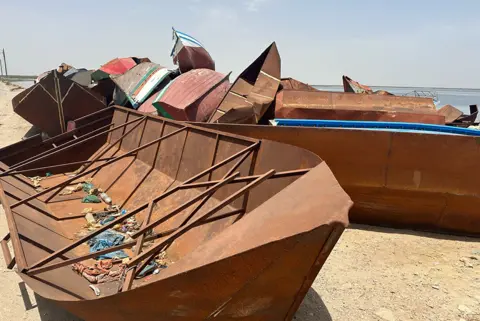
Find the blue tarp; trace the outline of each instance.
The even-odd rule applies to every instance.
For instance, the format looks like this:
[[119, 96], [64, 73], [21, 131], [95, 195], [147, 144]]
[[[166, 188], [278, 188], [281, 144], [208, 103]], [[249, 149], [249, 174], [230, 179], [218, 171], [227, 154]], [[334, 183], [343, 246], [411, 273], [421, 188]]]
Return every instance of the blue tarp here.
[[480, 136], [480, 130], [463, 128], [459, 127], [418, 123], [394, 122], [364, 121], [353, 121], [331, 120], [298, 119], [275, 119], [270, 121], [274, 126], [287, 126], [310, 127], [336, 128], [351, 129], [384, 131], [407, 132], [430, 134], [459, 135], [476, 136]]
[[[122, 244], [124, 240], [124, 235], [118, 233], [111, 230], [107, 230], [90, 239], [87, 243], [90, 247], [90, 253], [92, 253], [105, 249], [118, 245]], [[128, 257], [123, 250], [116, 251], [101, 255], [96, 258], [100, 260], [103, 259], [110, 259], [117, 258], [122, 259]]]

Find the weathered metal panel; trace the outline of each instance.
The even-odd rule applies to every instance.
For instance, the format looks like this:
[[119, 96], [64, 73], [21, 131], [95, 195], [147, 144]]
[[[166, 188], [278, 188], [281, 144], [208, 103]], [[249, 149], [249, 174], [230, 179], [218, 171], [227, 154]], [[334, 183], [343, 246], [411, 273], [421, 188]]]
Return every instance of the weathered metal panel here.
[[206, 69], [215, 70], [215, 64], [211, 56], [199, 41], [191, 36], [176, 30], [172, 28], [172, 34], [173, 46], [171, 52], [171, 57], [173, 58], [173, 62], [179, 66], [181, 73], [185, 73], [194, 69]]
[[[175, 260], [158, 274], [141, 279], [134, 279], [131, 287], [118, 294], [118, 282], [95, 285], [100, 289], [99, 297], [95, 296], [86, 279], [72, 271], [68, 260], [87, 260], [89, 249], [81, 244], [92, 235], [73, 240], [74, 234], [85, 225], [83, 216], [70, 217], [85, 207], [79, 202], [58, 198], [48, 204], [43, 195], [82, 177], [59, 176], [49, 181], [52, 187], [41, 192], [14, 177], [2, 175], [0, 194], [9, 214], [8, 219], [16, 257], [26, 262], [17, 273], [36, 293], [54, 301], [86, 320], [130, 320], [133, 314], [137, 320], [177, 320], [179, 316], [193, 320], [203, 320], [213, 316], [223, 319], [241, 318], [245, 320], [290, 320], [347, 224], [351, 201], [336, 181], [328, 167], [317, 155], [297, 147], [265, 140], [252, 139], [150, 116], [118, 107], [113, 118], [119, 120], [140, 119], [135, 130], [110, 139], [103, 151], [112, 159], [97, 166], [89, 165], [82, 174], [93, 177], [93, 185], [108, 189], [109, 196], [118, 204], [128, 199], [127, 213], [114, 220], [121, 220], [137, 214], [137, 221], [146, 220], [145, 204], [151, 203], [151, 221], [154, 235], [173, 229], [181, 231], [164, 235], [172, 241], [165, 252]], [[189, 217], [194, 200], [200, 200], [206, 192], [204, 188], [216, 184], [211, 179], [224, 181], [214, 175], [217, 169], [231, 174], [238, 170], [248, 185], [235, 183], [228, 185], [228, 193], [212, 194], [193, 217]], [[166, 239], [160, 238], [131, 259], [132, 268], [139, 255], [162, 248]], [[187, 184], [209, 184], [181, 189], [160, 199], [166, 189]], [[132, 160], [127, 158], [149, 147], [148, 153]], [[180, 206], [187, 206], [175, 215], [168, 214]], [[245, 189], [253, 183], [261, 184], [253, 190]], [[2, 174], [8, 173], [9, 169], [0, 163]], [[117, 221], [106, 224], [102, 229], [112, 228]], [[121, 145], [121, 153], [109, 149]], [[239, 307], [252, 306], [247, 313]], [[247, 161], [246, 166], [241, 167], [237, 161]], [[81, 161], [85, 155], [74, 153]], [[175, 144], [165, 145], [171, 138]], [[174, 154], [173, 163], [167, 156]], [[60, 252], [65, 258], [55, 258]], [[156, 161], [162, 155], [164, 161]]]
[[208, 69], [194, 69], [175, 78], [169, 86], [158, 94], [153, 103], [158, 110], [160, 115], [169, 116], [175, 120], [194, 121], [204, 122], [209, 118], [225, 95], [230, 86], [228, 79], [229, 75], [225, 75]]
[[90, 114], [106, 107], [105, 102], [99, 95], [67, 78], [64, 77], [56, 71], [52, 71], [33, 86], [20, 93], [12, 99], [12, 103], [15, 113], [16, 113], [38, 128], [52, 137], [60, 134], [66, 132], [66, 126], [68, 121]]
[[138, 64], [133, 58], [114, 58], [100, 67], [97, 71], [94, 72], [91, 76], [94, 81], [98, 81], [102, 79], [108, 78], [111, 74], [113, 76], [117, 75], [121, 75]]
[[478, 146], [478, 137], [453, 135], [418, 134], [414, 133], [346, 129], [241, 125], [227, 124], [198, 124], [200, 126], [254, 138], [268, 139], [308, 149], [321, 157], [330, 167], [342, 186], [354, 201], [354, 206], [350, 214], [351, 221], [356, 223], [414, 229], [423, 229], [443, 233], [468, 235], [480, 238], [480, 213], [476, 210], [480, 205], [480, 193], [478, 163], [480, 159], [480, 150]]
[[280, 84], [281, 66], [280, 56], [275, 41], [248, 67], [241, 73], [230, 89], [228, 93], [212, 115], [208, 122], [229, 122], [258, 123], [261, 118], [265, 114], [275, 98], [276, 93]]
[[463, 113], [458, 109], [450, 105], [445, 105], [437, 111], [438, 113], [439, 114], [445, 116], [445, 123], [449, 123], [453, 122], [463, 115]]
[[126, 97], [132, 106], [136, 109], [150, 96], [150, 94], [162, 84], [165, 86], [168, 82], [171, 71], [166, 68], [154, 63], [145, 62], [139, 64], [127, 71], [123, 74], [113, 78], [113, 80], [118, 87], [125, 93]]
[[376, 120], [387, 121], [410, 122], [416, 122], [436, 124], [445, 124], [445, 120], [444, 116], [437, 113], [432, 99], [426, 98], [369, 95], [346, 93], [318, 91], [282, 90], [276, 95], [275, 110], [275, 118], [319, 119], [344, 120], [367, 120], [372, 121]]
[[292, 90], [302, 90], [313, 91], [317, 91], [319, 90], [305, 83], [299, 81], [299, 80], [292, 78], [282, 78], [281, 81], [281, 89]]
[[369, 94], [373, 94], [373, 90], [369, 87], [361, 84], [344, 75], [343, 77], [342, 75], [342, 81], [345, 93], [346, 92], [355, 93], [359, 94], [360, 93]]

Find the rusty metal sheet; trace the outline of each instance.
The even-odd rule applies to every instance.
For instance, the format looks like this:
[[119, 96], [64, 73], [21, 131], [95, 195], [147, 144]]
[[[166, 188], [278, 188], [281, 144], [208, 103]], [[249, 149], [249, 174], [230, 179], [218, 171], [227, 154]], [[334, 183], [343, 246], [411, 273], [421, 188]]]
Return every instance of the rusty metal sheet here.
[[354, 129], [350, 130], [300, 127], [284, 127], [224, 124], [198, 123], [199, 126], [254, 138], [261, 138], [289, 144], [310, 150], [320, 156], [330, 167], [341, 185], [352, 198], [354, 205], [350, 213], [350, 220], [356, 223], [412, 229], [420, 229], [442, 233], [468, 235], [480, 238], [480, 214], [476, 210], [480, 204], [480, 188], [477, 183], [480, 179], [480, 173], [477, 169], [480, 156], [477, 138], [468, 136], [424, 134], [399, 132], [383, 132]]
[[202, 122], [207, 120], [211, 115], [224, 97], [230, 86], [228, 79], [229, 75], [225, 75], [208, 69], [194, 69], [177, 77], [163, 90], [155, 97], [153, 104], [162, 116], [177, 120]]
[[[40, 134], [2, 148], [0, 150], [0, 162], [12, 167], [29, 159], [35, 158], [55, 149], [59, 149], [66, 144], [72, 143], [81, 138], [88, 137], [85, 135], [91, 135], [100, 128], [108, 125], [112, 121], [113, 111], [111, 108], [106, 108], [94, 113], [68, 122], [69, 130], [65, 133], [43, 140]], [[88, 158], [106, 142], [107, 136], [104, 135], [90, 140], [90, 143], [76, 147], [73, 153], [72, 149], [57, 153], [52, 157], [45, 159], [34, 164], [23, 167], [24, 170], [42, 167], [47, 167], [39, 171], [31, 171], [26, 174], [33, 176], [44, 176], [46, 172], [54, 173], [59, 173], [63, 171], [75, 170], [79, 166], [67, 166], [56, 168], [47, 168], [51, 166], [73, 162], [78, 160], [79, 155]]]
[[169, 76], [171, 72], [170, 70], [157, 64], [149, 62], [144, 62], [135, 66], [121, 75], [112, 78], [115, 83], [118, 87], [125, 95], [132, 107], [136, 109], [157, 89], [162, 86], [166, 86], [170, 80]]
[[242, 72], [232, 86], [223, 100], [209, 119], [209, 122], [229, 122], [258, 123], [273, 102], [280, 84], [281, 65], [280, 56], [275, 42], [273, 42], [253, 63]]
[[64, 77], [56, 71], [52, 71], [37, 83], [20, 93], [12, 99], [12, 104], [15, 112], [27, 121], [52, 137], [65, 132], [67, 122], [74, 119], [90, 114], [106, 107], [104, 99], [89, 89], [82, 86], [69, 79]]
[[313, 91], [317, 91], [319, 90], [315, 88], [294, 78], [282, 78], [281, 81], [281, 89], [292, 90], [302, 90]]
[[359, 94], [357, 93], [373, 94], [373, 90], [369, 87], [361, 84], [344, 75], [343, 77], [342, 75], [342, 81], [345, 93], [346, 92], [355, 93]]
[[445, 116], [445, 123], [449, 123], [453, 122], [463, 115], [463, 113], [458, 109], [450, 105], [446, 105], [441, 108], [438, 111], [439, 114]]
[[422, 122], [436, 124], [445, 124], [444, 116], [437, 113], [432, 98], [424, 98], [397, 96], [390, 96], [368, 95], [322, 91], [281, 90], [276, 96], [275, 109], [275, 118], [282, 118], [330, 119], [357, 120], [376, 120], [391, 121]]
[[112, 75], [112, 76], [124, 74], [127, 71], [137, 65], [137, 62], [131, 57], [126, 58], [115, 58], [109, 61], [103, 65], [90, 76], [95, 81], [97, 81], [108, 78]]
[[[443, 115], [426, 113], [419, 113], [404, 111], [400, 109], [388, 110], [374, 110], [377, 108], [369, 108], [350, 106], [342, 106], [336, 107], [332, 99], [325, 102], [320, 99], [317, 99], [321, 102], [317, 104], [313, 98], [308, 100], [298, 91], [281, 90], [276, 96], [275, 113], [272, 118], [301, 119], [345, 120], [381, 121], [422, 123], [433, 124], [445, 124], [445, 119]], [[325, 92], [318, 91], [318, 96], [325, 95]], [[329, 106], [325, 105], [331, 103]]]
[[[18, 274], [36, 293], [57, 303], [85, 320], [130, 320], [133, 314], [137, 320], [177, 320], [179, 316], [193, 320], [203, 320], [213, 316], [222, 319], [241, 318], [245, 320], [291, 320], [313, 281], [345, 228], [352, 203], [327, 166], [317, 155], [301, 148], [272, 141], [253, 139], [199, 127], [116, 107], [113, 118], [115, 127], [136, 120], [139, 126], [129, 125], [115, 136], [111, 135], [103, 150], [111, 160], [96, 166], [87, 166], [83, 174], [88, 177], [94, 172], [92, 184], [107, 189], [109, 195], [117, 204], [129, 199], [124, 208], [128, 211], [117, 220], [136, 215], [139, 222], [151, 217], [153, 234], [180, 229], [181, 233], [165, 234], [172, 242], [165, 252], [173, 261], [157, 275], [132, 280], [132, 286], [119, 293], [119, 281], [95, 285], [101, 290], [99, 296], [95, 295], [86, 279], [72, 271], [70, 261], [85, 260], [91, 254], [83, 242], [90, 237], [74, 238], [74, 234], [85, 225], [84, 217], [56, 220], [79, 210], [84, 206], [76, 200], [57, 199], [50, 203], [42, 195], [81, 177], [58, 176], [60, 183], [40, 192], [13, 176], [5, 176], [12, 170], [0, 162], [0, 198], [6, 210], [16, 260], [19, 264]], [[232, 181], [206, 200], [192, 218], [190, 213], [195, 200], [200, 200], [214, 182], [230, 182], [221, 177], [243, 180], [241, 185]], [[139, 256], [162, 247], [164, 239], [160, 238], [136, 256], [127, 248], [132, 266]], [[160, 199], [161, 194], [173, 186], [179, 190]], [[172, 216], [168, 213], [179, 206], [187, 206]], [[145, 151], [132, 161], [125, 156]], [[144, 204], [156, 204], [148, 214]], [[110, 146], [121, 146], [119, 151], [104, 149]], [[210, 184], [182, 188], [186, 183], [191, 184]], [[151, 297], [158, 298], [157, 304], [151, 304]], [[80, 161], [85, 155], [74, 153]], [[115, 221], [101, 228], [111, 228]], [[240, 175], [229, 178], [237, 170]], [[172, 294], [188, 292], [188, 296]], [[239, 308], [252, 305], [247, 311]]]
[[171, 53], [174, 63], [177, 64], [181, 73], [185, 73], [194, 69], [206, 69], [215, 70], [215, 64], [211, 56], [201, 43], [196, 39], [189, 35], [172, 28], [172, 39], [173, 43]]

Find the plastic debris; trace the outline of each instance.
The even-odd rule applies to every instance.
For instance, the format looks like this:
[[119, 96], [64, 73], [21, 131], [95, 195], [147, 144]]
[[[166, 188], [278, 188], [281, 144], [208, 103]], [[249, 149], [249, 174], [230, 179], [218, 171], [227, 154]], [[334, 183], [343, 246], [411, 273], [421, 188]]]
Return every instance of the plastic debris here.
[[69, 186], [68, 186], [62, 190], [59, 194], [60, 195], [70, 195], [75, 191], [75, 187]]
[[91, 225], [96, 224], [96, 221], [92, 213], [87, 213], [85, 216], [86, 221]]
[[95, 187], [92, 183], [88, 182], [86, 182], [82, 184], [82, 187], [83, 191], [88, 193], [91, 190], [95, 188]]
[[[118, 245], [122, 244], [125, 238], [125, 236], [121, 234], [111, 230], [107, 230], [90, 239], [87, 243], [90, 247], [90, 253], [92, 253], [112, 247]], [[111, 259], [115, 258], [122, 259], [128, 257], [123, 250], [120, 250], [109, 253], [100, 255], [96, 259]]]
[[153, 261], [148, 264], [148, 265], [144, 267], [140, 273], [136, 276], [137, 279], [145, 277], [147, 275], [152, 273], [157, 269], [158, 265], [155, 261]]
[[99, 289], [97, 289], [99, 288], [93, 285], [89, 285], [89, 286], [94, 292], [96, 296], [100, 296], [100, 294], [101, 294]]
[[48, 177], [52, 176], [52, 173], [51, 172], [47, 172], [45, 176]]
[[110, 216], [104, 219], [99, 223], [102, 225], [104, 225], [114, 220], [116, 218], [112, 216]]
[[98, 284], [114, 281], [119, 279], [123, 273], [126, 267], [123, 263], [116, 265], [113, 263], [119, 263], [118, 261], [114, 261], [110, 259], [102, 260], [97, 262], [93, 265], [89, 266], [83, 263], [78, 263], [72, 264], [72, 269], [76, 272], [80, 274], [91, 283]]
[[82, 200], [82, 203], [101, 203], [101, 200], [95, 195], [89, 195], [85, 196]]
[[32, 182], [35, 188], [36, 187], [40, 187], [40, 183], [42, 179], [42, 177], [38, 176], [34, 176], [36, 177], [30, 177], [30, 179]]
[[100, 197], [106, 204], [111, 205], [112, 201], [112, 199], [104, 192], [103, 192], [99, 194]]

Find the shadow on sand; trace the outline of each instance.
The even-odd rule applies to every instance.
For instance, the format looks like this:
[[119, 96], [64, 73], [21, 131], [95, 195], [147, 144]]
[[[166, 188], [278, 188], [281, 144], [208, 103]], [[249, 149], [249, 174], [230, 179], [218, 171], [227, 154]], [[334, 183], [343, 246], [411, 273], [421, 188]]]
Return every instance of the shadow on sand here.
[[294, 317], [293, 320], [298, 321], [332, 321], [332, 318], [328, 310], [320, 296], [313, 288], [310, 288], [302, 303], [299, 308]]
[[430, 231], [407, 229], [401, 229], [397, 228], [368, 225], [359, 224], [355, 223], [350, 223], [347, 229], [353, 229], [384, 233], [388, 233], [408, 235], [424, 237], [442, 240], [447, 240], [469, 242], [478, 242], [478, 236], [474, 236], [470, 237], [453, 233], [448, 234], [448, 232], [442, 231]]
[[36, 294], [34, 294], [36, 304], [32, 303], [32, 301], [24, 282], [19, 282], [18, 284], [25, 307], [26, 311], [27, 310], [37, 309], [41, 321], [84, 321], [58, 306], [54, 302], [44, 298]]

